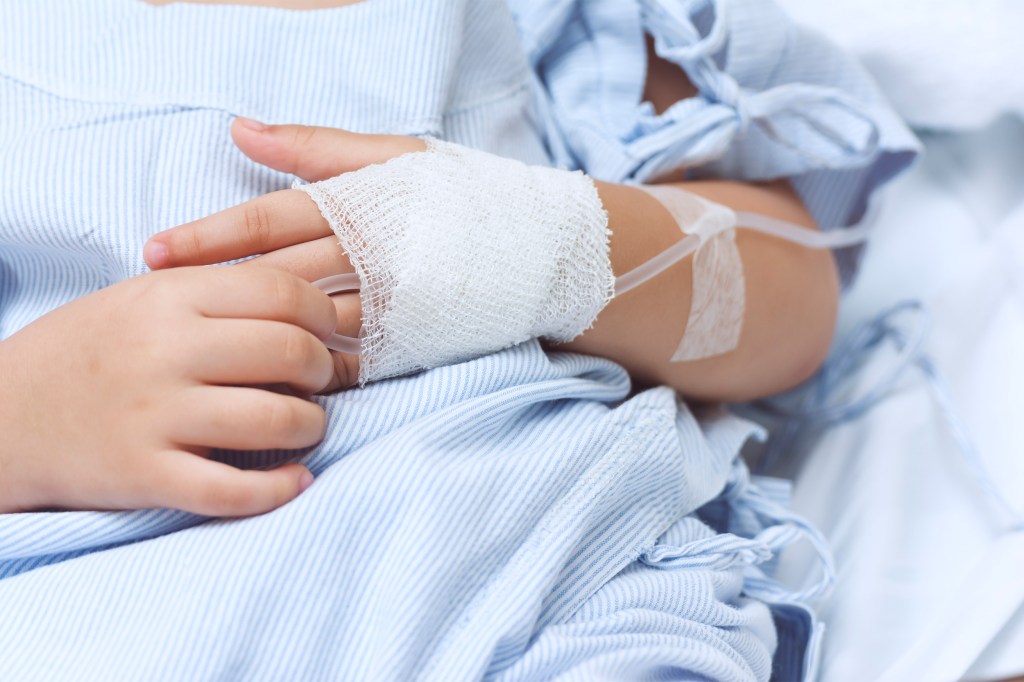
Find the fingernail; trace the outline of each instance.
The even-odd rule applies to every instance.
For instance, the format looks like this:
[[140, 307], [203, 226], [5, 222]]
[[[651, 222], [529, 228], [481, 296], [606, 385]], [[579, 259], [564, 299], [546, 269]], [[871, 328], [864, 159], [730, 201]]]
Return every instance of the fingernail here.
[[242, 117], [238, 117], [237, 120], [243, 127], [258, 132], [264, 132], [269, 129], [269, 126], [253, 119]]
[[309, 488], [314, 482], [314, 477], [308, 470], [300, 476], [299, 481], [299, 492], [300, 494]]
[[167, 263], [169, 255], [168, 247], [163, 243], [156, 241], [150, 241], [144, 246], [143, 255], [144, 259], [151, 268], [159, 268]]

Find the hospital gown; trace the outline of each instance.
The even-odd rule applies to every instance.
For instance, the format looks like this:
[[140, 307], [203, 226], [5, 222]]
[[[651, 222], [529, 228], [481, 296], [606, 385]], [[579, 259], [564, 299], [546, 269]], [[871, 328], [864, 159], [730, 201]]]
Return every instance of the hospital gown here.
[[[780, 586], [770, 578], [771, 557], [786, 543], [817, 534], [786, 511], [784, 486], [750, 477], [737, 453], [760, 428], [716, 407], [694, 412], [666, 387], [634, 392], [623, 369], [604, 359], [547, 351], [533, 341], [483, 358], [320, 398], [330, 420], [324, 443], [299, 455], [317, 477], [313, 486], [292, 503], [261, 517], [214, 521], [174, 511], [27, 513], [0, 516], [0, 680], [392, 679], [640, 679], [794, 680], [813, 675], [820, 630], [805, 602], [815, 592]], [[303, 12], [239, 6], [147, 5], [136, 0], [0, 0], [0, 339], [65, 302], [145, 271], [140, 249], [150, 234], [290, 185], [292, 178], [255, 165], [234, 148], [226, 132], [234, 116], [378, 132], [433, 135], [529, 162], [581, 168], [606, 181], [644, 181], [685, 166], [693, 176], [789, 177], [820, 222], [838, 227], [859, 219], [869, 194], [910, 161], [917, 146], [857, 66], [821, 39], [794, 27], [770, 3], [534, 0], [380, 0], [329, 10]], [[685, 67], [702, 93], [660, 115], [640, 102], [645, 69], [644, 31], [656, 35], [660, 53]], [[265, 466], [297, 453], [217, 454], [240, 466]]]

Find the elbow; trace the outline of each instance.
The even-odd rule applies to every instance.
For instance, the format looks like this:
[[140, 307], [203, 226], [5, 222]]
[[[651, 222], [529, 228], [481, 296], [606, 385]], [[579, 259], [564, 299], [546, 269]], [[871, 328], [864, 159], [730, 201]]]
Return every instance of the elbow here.
[[814, 377], [827, 359], [833, 343], [838, 315], [840, 296], [840, 288], [837, 267], [830, 251], [821, 251], [813, 254], [816, 260], [807, 286], [795, 302], [796, 309], [791, 313], [794, 333], [788, 334], [789, 348], [778, 356], [779, 370], [768, 390], [755, 397], [762, 397], [792, 389]]
[[[738, 347], [730, 353], [669, 370], [672, 385], [689, 397], [710, 401], [740, 402], [766, 397], [789, 390], [812, 378], [825, 362], [831, 348], [837, 319], [840, 296], [838, 269], [831, 251], [811, 249], [755, 232], [739, 230], [736, 240], [743, 258], [746, 297], [743, 329]], [[747, 201], [741, 205], [733, 201], [729, 205], [775, 217], [816, 230], [814, 222], [790, 186], [777, 184], [744, 188]]]
[[800, 354], [795, 358], [793, 367], [790, 375], [785, 383], [783, 390], [791, 389], [807, 381], [816, 375], [828, 357], [833, 342], [838, 312], [838, 294], [834, 298], [816, 303], [816, 321], [810, 325], [802, 342]]
[[668, 383], [690, 398], [715, 402], [743, 402], [767, 397], [792, 389], [812, 378], [819, 370], [829, 355], [835, 331], [840, 296], [837, 267], [829, 251], [806, 251], [799, 254], [801, 275], [782, 288], [761, 287], [749, 288], [743, 336], [737, 349], [727, 354], [673, 367]]

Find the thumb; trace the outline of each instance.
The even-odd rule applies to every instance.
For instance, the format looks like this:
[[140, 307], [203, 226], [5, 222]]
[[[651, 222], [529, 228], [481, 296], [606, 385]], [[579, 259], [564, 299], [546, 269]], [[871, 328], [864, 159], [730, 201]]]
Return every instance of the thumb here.
[[425, 150], [425, 143], [418, 138], [394, 135], [372, 135], [355, 133], [339, 129], [298, 125], [267, 125], [251, 119], [237, 118], [231, 127], [231, 135], [238, 148], [252, 160], [276, 170], [293, 174], [307, 181], [315, 182], [370, 165], [380, 163], [409, 152]]

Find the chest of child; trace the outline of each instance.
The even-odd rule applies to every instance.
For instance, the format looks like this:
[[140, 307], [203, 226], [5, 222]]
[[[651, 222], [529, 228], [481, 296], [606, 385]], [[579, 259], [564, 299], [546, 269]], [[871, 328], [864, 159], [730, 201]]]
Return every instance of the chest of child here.
[[43, 0], [34, 4], [6, 3], [0, 10], [0, 170], [5, 189], [0, 222], [0, 242], [53, 240], [59, 222], [67, 240], [86, 242], [105, 226], [124, 231], [155, 230], [282, 185], [242, 163], [227, 134], [231, 118], [237, 114], [269, 122], [331, 126], [361, 132], [436, 135], [487, 149], [511, 139], [502, 150], [535, 162], [544, 160], [538, 135], [530, 127], [530, 72], [510, 13], [502, 0], [480, 2], [431, 0], [421, 3], [279, 0], [254, 4], [292, 6], [337, 5], [332, 11], [298, 12], [237, 4], [176, 3], [157, 8], [139, 0], [105, 0], [95, 3]]
[[[141, 254], [146, 239], [158, 231], [290, 185], [292, 178], [255, 165], [235, 149], [228, 132], [233, 116], [244, 115], [268, 121], [332, 126], [359, 131], [430, 134], [542, 164], [547, 158], [530, 116], [529, 72], [508, 10], [434, 0], [412, 8], [394, 3], [347, 7], [325, 12], [291, 12], [255, 7], [181, 5], [155, 8], [135, 0], [108, 0], [99, 4], [46, 1], [0, 8], [0, 175], [0, 271], [0, 328], [3, 336], [59, 304], [145, 270]], [[32, 291], [52, 288], [58, 275], [71, 282], [63, 295], [51, 300]], [[59, 24], [51, 19], [61, 13], [73, 15]]]

